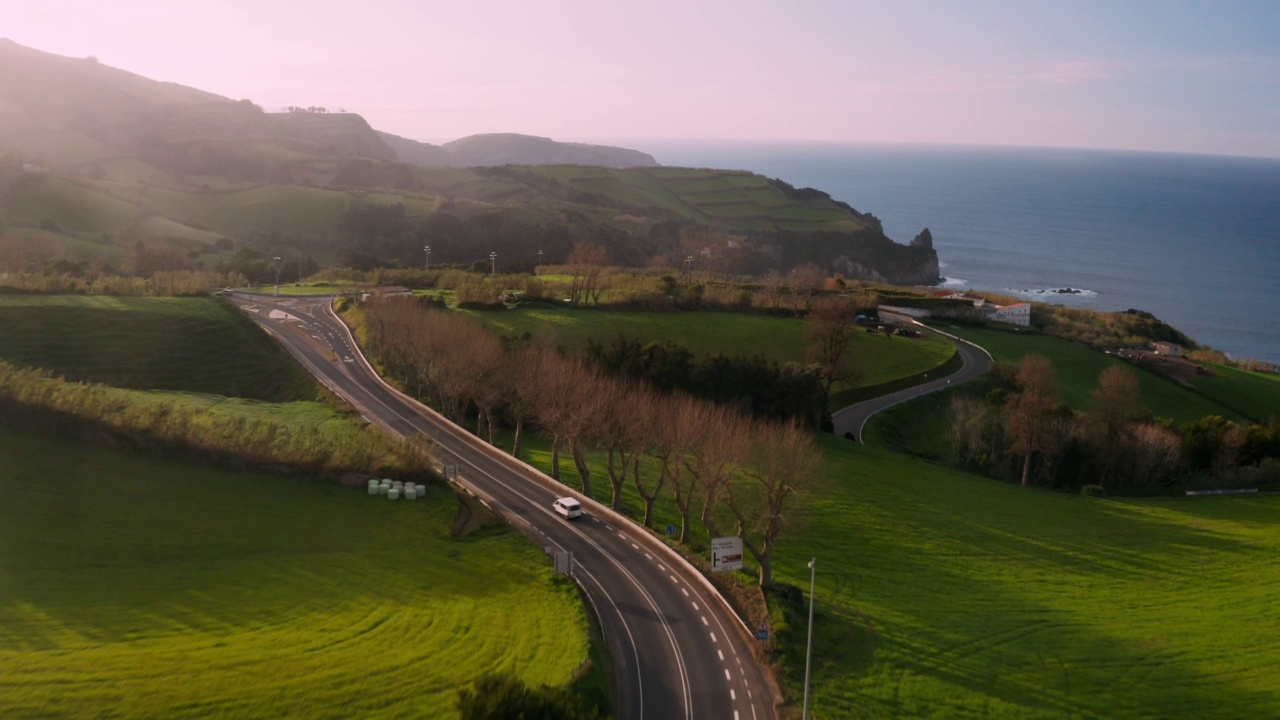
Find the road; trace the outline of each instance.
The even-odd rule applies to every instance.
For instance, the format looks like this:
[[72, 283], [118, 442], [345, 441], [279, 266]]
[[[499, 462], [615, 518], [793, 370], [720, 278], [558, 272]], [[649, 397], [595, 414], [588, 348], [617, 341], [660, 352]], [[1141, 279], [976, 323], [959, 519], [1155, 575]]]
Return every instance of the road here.
[[[696, 570], [648, 532], [484, 442], [383, 383], [361, 355], [346, 327], [331, 311], [329, 298], [277, 298], [236, 293], [231, 299], [281, 342], [308, 371], [359, 411], [365, 419], [400, 437], [426, 432], [435, 439], [438, 461], [459, 466], [458, 480], [541, 547], [574, 553], [574, 576], [593, 605], [611, 654], [618, 683], [615, 712], [619, 720], [653, 719], [762, 720], [775, 718], [773, 686], [752, 655], [753, 637]], [[571, 523], [551, 511], [553, 499], [569, 494], [583, 501], [585, 517]]]
[[973, 379], [989, 371], [992, 364], [991, 356], [980, 347], [949, 334], [932, 329], [909, 317], [888, 313], [881, 313], [884, 319], [903, 324], [916, 326], [923, 331], [945, 336], [955, 345], [962, 359], [962, 367], [952, 374], [939, 377], [928, 382], [853, 405], [837, 411], [832, 417], [834, 433], [841, 438], [851, 432], [860, 443], [866, 422], [875, 414], [890, 407], [930, 392]]

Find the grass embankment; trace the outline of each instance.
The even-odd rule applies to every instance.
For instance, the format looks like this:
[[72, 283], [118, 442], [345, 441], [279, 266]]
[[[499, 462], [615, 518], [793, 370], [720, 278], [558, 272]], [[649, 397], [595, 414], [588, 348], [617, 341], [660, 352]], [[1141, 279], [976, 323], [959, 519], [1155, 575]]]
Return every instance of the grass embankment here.
[[1247, 371], [1221, 365], [1202, 363], [1213, 373], [1213, 377], [1195, 377], [1193, 384], [1198, 392], [1258, 422], [1264, 422], [1273, 417], [1280, 417], [1280, 374]]
[[432, 490], [425, 501], [392, 503], [350, 488], [270, 475], [226, 472], [0, 431], [0, 455], [6, 458], [0, 499], [0, 714], [6, 717], [329, 717], [335, 712], [363, 717], [454, 717], [455, 690], [487, 671], [512, 672], [530, 683], [566, 684], [587, 654], [585, 620], [573, 586], [551, 581], [545, 558], [525, 540], [500, 529], [455, 540], [447, 532], [455, 504], [447, 490]]
[[[684, 343], [694, 354], [759, 355], [777, 363], [804, 362], [805, 349], [811, 342], [804, 337], [805, 320], [741, 313], [713, 312], [655, 312], [541, 307], [526, 305], [513, 310], [489, 311], [467, 311], [493, 331], [502, 335], [536, 335], [549, 329], [555, 333], [556, 341], [570, 351], [580, 349], [590, 339], [607, 344], [619, 336], [644, 342], [673, 341]], [[931, 335], [920, 338], [903, 338], [857, 331], [849, 351], [853, 363], [863, 373], [850, 387], [874, 385], [927, 371], [944, 363], [952, 355], [952, 346], [945, 340]]]
[[1064, 401], [1075, 410], [1087, 410], [1092, 404], [1091, 393], [1097, 386], [1099, 376], [1105, 368], [1117, 365], [1131, 369], [1141, 382], [1141, 401], [1155, 416], [1169, 418], [1180, 422], [1193, 420], [1209, 415], [1220, 415], [1233, 420], [1242, 419], [1238, 413], [1209, 396], [1195, 393], [1171, 380], [1097, 350], [1066, 340], [1033, 332], [1000, 330], [943, 323], [931, 323], [942, 330], [969, 340], [985, 348], [997, 362], [1015, 364], [1026, 354], [1039, 354], [1048, 357], [1057, 371]]

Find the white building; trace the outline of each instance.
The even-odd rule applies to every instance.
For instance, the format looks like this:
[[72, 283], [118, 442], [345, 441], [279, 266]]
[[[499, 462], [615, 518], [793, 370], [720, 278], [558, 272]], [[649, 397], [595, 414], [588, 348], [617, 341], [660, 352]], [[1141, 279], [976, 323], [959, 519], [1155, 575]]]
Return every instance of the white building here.
[[1153, 342], [1154, 354], [1172, 357], [1180, 357], [1182, 354], [1182, 348], [1176, 344], [1168, 342]]
[[1017, 303], [1003, 306], [991, 304], [981, 306], [981, 310], [990, 320], [1025, 327], [1030, 327], [1031, 303]]

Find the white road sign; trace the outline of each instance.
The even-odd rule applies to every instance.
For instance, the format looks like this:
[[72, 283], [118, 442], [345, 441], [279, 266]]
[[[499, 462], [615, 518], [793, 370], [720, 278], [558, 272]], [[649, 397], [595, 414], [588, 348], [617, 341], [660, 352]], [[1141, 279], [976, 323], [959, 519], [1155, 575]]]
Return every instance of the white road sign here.
[[712, 571], [734, 570], [743, 569], [743, 549], [741, 537], [731, 537], [713, 538], [711, 543], [712, 553]]

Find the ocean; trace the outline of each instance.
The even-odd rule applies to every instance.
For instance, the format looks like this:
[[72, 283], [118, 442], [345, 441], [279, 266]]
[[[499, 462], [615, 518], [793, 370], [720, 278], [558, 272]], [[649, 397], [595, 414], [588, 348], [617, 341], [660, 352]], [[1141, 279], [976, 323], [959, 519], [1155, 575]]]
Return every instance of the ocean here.
[[743, 169], [782, 179], [798, 187], [814, 187], [879, 218], [891, 239], [906, 243], [926, 226], [931, 230], [947, 286], [995, 291], [1030, 299], [1104, 310], [1142, 309], [1153, 313], [1199, 342], [1232, 355], [1280, 363], [1280, 160], [1194, 155], [1063, 149], [891, 144], [849, 144], [689, 141], [637, 141], [628, 145], [649, 152], [663, 165]]

